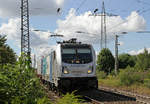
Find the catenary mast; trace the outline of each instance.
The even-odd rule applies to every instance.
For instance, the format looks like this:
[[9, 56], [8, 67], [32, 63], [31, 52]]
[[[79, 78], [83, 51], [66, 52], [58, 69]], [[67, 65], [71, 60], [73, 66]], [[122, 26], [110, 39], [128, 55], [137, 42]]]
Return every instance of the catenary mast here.
[[29, 27], [29, 7], [28, 0], [21, 0], [21, 53], [23, 53], [28, 56], [30, 57], [30, 42]]

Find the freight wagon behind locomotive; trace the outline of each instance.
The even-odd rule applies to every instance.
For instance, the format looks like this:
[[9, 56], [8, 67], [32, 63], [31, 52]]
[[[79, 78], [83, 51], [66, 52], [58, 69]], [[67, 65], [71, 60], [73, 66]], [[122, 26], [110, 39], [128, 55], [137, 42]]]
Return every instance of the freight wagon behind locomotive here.
[[81, 87], [92, 87], [96, 88], [98, 87], [98, 83], [96, 75], [96, 67], [95, 58], [96, 60], [95, 52], [91, 44], [83, 44], [80, 42], [76, 42], [76, 39], [72, 39], [68, 41], [58, 42], [58, 43], [55, 49], [48, 54], [48, 55], [41, 58], [38, 62], [38, 71], [39, 76], [42, 76], [42, 80], [51, 86], [49, 87], [53, 89], [56, 88], [65, 90], [72, 89], [73, 89], [80, 86]]

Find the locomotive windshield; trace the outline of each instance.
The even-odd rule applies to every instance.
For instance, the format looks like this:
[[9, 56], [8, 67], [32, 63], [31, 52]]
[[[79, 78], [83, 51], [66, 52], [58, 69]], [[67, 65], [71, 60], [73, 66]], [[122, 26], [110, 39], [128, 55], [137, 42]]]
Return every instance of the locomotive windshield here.
[[62, 61], [66, 63], [75, 64], [84, 64], [92, 62], [92, 55], [91, 48], [87, 47], [66, 47], [62, 48]]

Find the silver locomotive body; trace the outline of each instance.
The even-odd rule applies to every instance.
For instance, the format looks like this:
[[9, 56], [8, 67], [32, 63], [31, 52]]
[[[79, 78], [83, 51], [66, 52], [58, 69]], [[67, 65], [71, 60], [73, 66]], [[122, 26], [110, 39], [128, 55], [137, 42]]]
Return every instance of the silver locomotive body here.
[[42, 59], [42, 64], [39, 65], [42, 65], [41, 69], [39, 68], [37, 68], [43, 71], [41, 71], [42, 79], [45, 81], [50, 84], [51, 87], [56, 87], [60, 89], [65, 89], [63, 90], [75, 88], [80, 86], [81, 87], [93, 87], [97, 88], [98, 84], [98, 82], [96, 76], [96, 67], [95, 58], [96, 60], [95, 52], [92, 46], [88, 44], [82, 44], [72, 40], [72, 41], [63, 42], [57, 45], [56, 49], [55, 49], [48, 55], [43, 58]]

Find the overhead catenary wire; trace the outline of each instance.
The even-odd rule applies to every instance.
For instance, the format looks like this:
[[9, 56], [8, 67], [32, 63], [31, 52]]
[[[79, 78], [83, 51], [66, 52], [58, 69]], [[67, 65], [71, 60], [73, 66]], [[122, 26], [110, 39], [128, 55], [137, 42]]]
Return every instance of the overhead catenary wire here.
[[[83, 0], [80, 5], [78, 6], [78, 8], [76, 9], [76, 12], [80, 13], [78, 11], [81, 9], [82, 6], [84, 5], [87, 0]], [[112, 30], [114, 28], [118, 27], [119, 26], [129, 21], [129, 20], [126, 20], [124, 22], [117, 24], [115, 26], [108, 28], [109, 30]], [[139, 10], [137, 11], [140, 14], [147, 12], [148, 10], [150, 10], [150, 8], [146, 10], [145, 8], [144, 10], [141, 11], [141, 10]], [[138, 1], [141, 1], [141, 0], [138, 0]], [[135, 16], [135, 17], [137, 17]], [[134, 19], [134, 18], [133, 18]], [[131, 19], [130, 19], [131, 20]]]
[[[110, 30], [111, 30], [123, 24], [128, 22], [129, 20], [127, 20], [123, 21], [123, 22], [113, 26], [107, 29]], [[142, 10], [137, 10], [136, 12], [140, 13], [138, 14], [143, 14], [147, 12], [149, 12], [150, 8]], [[135, 16], [131, 19], [130, 20], [131, 20], [138, 16], [137, 14], [136, 16]], [[94, 34], [94, 33], [93, 32], [93, 34]]]
[[[78, 12], [85, 3], [87, 0], [83, 0], [76, 10], [77, 15], [80, 13]], [[57, 10], [58, 12], [59, 7]], [[62, 11], [65, 12], [67, 11]], [[66, 24], [68, 24], [67, 22]], [[60, 11], [60, 10], [59, 9], [59, 11]]]
[[137, 2], [145, 5], [149, 5], [150, 7], [150, 3], [140, 0], [136, 0]]
[[[137, 15], [132, 18], [132, 19], [123, 21], [123, 22], [115, 25], [107, 29], [109, 30], [109, 31], [123, 24], [128, 22], [129, 21], [133, 19], [139, 15]], [[142, 14], [148, 12], [150, 9], [149, 7], [148, 9], [140, 10], [136, 11], [140, 14]], [[91, 33], [94, 34], [96, 33]]]
[[78, 12], [85, 3], [87, 0], [83, 0], [79, 6], [76, 10], [77, 14], [79, 14], [79, 12]]
[[[120, 23], [109, 28], [108, 29], [109, 31], [125, 23], [129, 21], [129, 20], [125, 20], [124, 22]], [[141, 11], [142, 10], [138, 10], [138, 13], [141, 14], [148, 12], [150, 9], [150, 8], [146, 9], [145, 9]], [[135, 16], [131, 19], [130, 20], [131, 20], [138, 16], [137, 14], [136, 16]], [[89, 33], [92, 34], [96, 34], [94, 33]], [[142, 32], [141, 30], [140, 32]], [[86, 32], [85, 31], [85, 33], [86, 33]]]
[[[137, 11], [139, 14], [142, 14], [148, 11], [148, 10], [150, 10], [150, 8], [149, 9], [145, 9], [141, 11], [141, 10], [137, 10]], [[129, 20], [126, 20], [124, 22], [120, 23], [110, 28], [111, 29], [115, 28], [117, 26], [117, 27], [129, 21]], [[85, 1], [87, 1], [87, 0], [83, 0], [81, 4], [83, 5], [85, 3]], [[80, 9], [81, 5], [76, 9], [77, 12]], [[137, 0], [137, 1], [141, 1], [141, 0]], [[137, 17], [137, 15], [133, 17]], [[146, 2], [145, 2], [146, 3]], [[117, 16], [117, 15], [116, 15]], [[131, 19], [130, 19], [131, 20]]]

